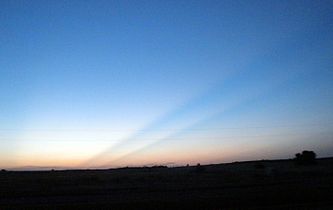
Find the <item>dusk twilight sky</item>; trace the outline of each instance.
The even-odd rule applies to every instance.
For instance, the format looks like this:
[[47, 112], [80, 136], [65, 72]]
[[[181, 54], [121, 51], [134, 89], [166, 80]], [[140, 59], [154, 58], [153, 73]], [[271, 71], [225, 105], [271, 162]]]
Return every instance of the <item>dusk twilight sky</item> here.
[[47, 1], [1, 0], [0, 5], [0, 168], [12, 169], [57, 168], [103, 168], [129, 166], [205, 164], [262, 159], [292, 158], [294, 154], [303, 150], [314, 150], [319, 157], [333, 156], [333, 1], [291, 1], [232, 1], [187, 0], [117, 1], [109, 0]]

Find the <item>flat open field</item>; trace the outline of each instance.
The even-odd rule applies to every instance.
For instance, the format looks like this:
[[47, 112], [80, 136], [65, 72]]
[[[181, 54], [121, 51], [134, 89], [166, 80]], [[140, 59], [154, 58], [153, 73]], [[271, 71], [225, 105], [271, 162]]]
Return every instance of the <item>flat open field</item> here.
[[162, 209], [186, 208], [207, 209], [333, 209], [333, 158], [318, 159], [317, 165], [303, 166], [295, 165], [292, 160], [261, 161], [241, 162], [226, 164], [210, 165], [199, 167], [194, 166], [171, 168], [158, 167], [148, 168], [130, 168], [103, 170], [32, 171], [19, 172], [7, 171], [0, 172], [0, 209], [72, 209], [76, 208], [87, 209], [107, 209], [111, 208], [122, 209]]

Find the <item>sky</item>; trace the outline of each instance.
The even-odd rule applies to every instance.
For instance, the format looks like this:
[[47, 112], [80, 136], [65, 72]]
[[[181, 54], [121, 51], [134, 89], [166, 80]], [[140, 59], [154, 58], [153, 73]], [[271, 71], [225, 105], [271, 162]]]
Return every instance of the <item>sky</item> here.
[[0, 4], [0, 168], [13, 169], [59, 168], [102, 168], [131, 166], [204, 164], [263, 159], [290, 158], [303, 150], [314, 150], [319, 157], [333, 156], [333, 1], [186, 1], [125, 1], [86, 0], [82, 1], [30, 1], [2, 0]]

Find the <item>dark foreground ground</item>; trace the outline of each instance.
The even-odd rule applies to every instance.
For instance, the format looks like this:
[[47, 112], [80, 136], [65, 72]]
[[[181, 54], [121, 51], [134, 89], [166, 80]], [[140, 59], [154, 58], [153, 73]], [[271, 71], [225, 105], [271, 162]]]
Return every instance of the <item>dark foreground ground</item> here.
[[0, 209], [116, 209], [186, 209], [302, 209], [333, 209], [333, 158], [319, 159], [316, 165], [304, 166], [297, 166], [290, 160], [241, 162], [228, 164], [211, 165], [200, 167], [190, 167], [168, 168], [157, 167], [153, 168], [131, 168], [104, 170], [49, 171], [27, 172], [0, 172]]

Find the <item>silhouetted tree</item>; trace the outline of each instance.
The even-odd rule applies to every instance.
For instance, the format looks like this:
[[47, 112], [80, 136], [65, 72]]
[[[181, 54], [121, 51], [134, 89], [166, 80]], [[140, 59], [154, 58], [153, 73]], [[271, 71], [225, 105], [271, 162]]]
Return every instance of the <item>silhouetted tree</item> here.
[[201, 173], [199, 172], [204, 172], [205, 170], [206, 169], [202, 166], [201, 165], [199, 162], [196, 166], [196, 170], [195, 168], [196, 172]]
[[302, 165], [306, 165], [315, 164], [316, 162], [316, 156], [315, 152], [311, 151], [306, 151], [306, 150], [301, 153], [299, 153], [295, 154], [295, 158], [296, 164]]

